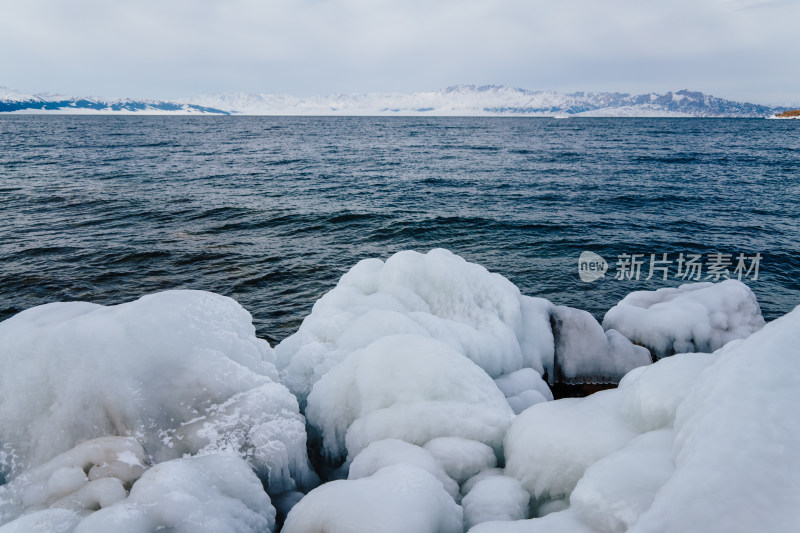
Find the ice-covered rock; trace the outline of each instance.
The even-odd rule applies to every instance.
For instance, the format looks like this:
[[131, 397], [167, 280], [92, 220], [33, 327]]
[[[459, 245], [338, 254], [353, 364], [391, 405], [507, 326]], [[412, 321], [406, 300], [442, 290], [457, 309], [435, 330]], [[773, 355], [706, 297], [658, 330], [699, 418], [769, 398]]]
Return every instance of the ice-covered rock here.
[[385, 467], [400, 464], [411, 465], [426, 471], [439, 480], [445, 490], [455, 499], [460, 499], [459, 487], [457, 482], [445, 472], [441, 464], [427, 449], [396, 439], [386, 439], [372, 443], [357, 455], [349, 467], [348, 479], [352, 480], [368, 477]]
[[[149, 464], [140, 444], [131, 438], [119, 437], [102, 437], [82, 443], [42, 464], [24, 472], [7, 484], [0, 487], [0, 524], [6, 523], [28, 512], [50, 507], [69, 510], [75, 513], [83, 513], [107, 506], [127, 497], [127, 488], [141, 476]], [[59, 513], [48, 513], [39, 518], [45, 521]]]
[[541, 501], [568, 496], [587, 469], [595, 462], [627, 444], [638, 432], [620, 413], [619, 404], [623, 398], [613, 390], [599, 392], [582, 399], [569, 398], [535, 405], [518, 416], [506, 436], [506, 472], [519, 480], [531, 496]]
[[528, 521], [487, 523], [475, 527], [472, 532], [556, 531], [644, 533], [670, 531], [724, 532], [787, 531], [800, 522], [800, 492], [798, 486], [800, 431], [792, 416], [800, 400], [800, 307], [742, 340], [731, 342], [713, 354], [682, 354], [630, 372], [617, 388], [582, 399], [559, 400], [533, 406], [517, 418], [506, 436], [507, 473], [518, 479], [542, 507], [542, 500], [555, 496], [569, 499], [570, 508]]
[[341, 480], [329, 482], [315, 489], [293, 507], [284, 525], [283, 533], [309, 533], [314, 532], [337, 533], [408, 533], [463, 533], [463, 510], [443, 488], [439, 480], [425, 470], [406, 464], [398, 464], [380, 469], [371, 476], [354, 480]]
[[495, 383], [505, 396], [507, 402], [517, 415], [532, 405], [546, 401], [553, 401], [553, 395], [547, 384], [537, 372], [530, 368], [524, 368], [495, 379]]
[[507, 520], [520, 520], [528, 518], [530, 495], [524, 490], [516, 479], [502, 475], [488, 477], [476, 483], [462, 501], [464, 512], [465, 527], [470, 528], [480, 523], [492, 521]]
[[480, 442], [454, 437], [440, 437], [431, 440], [424, 445], [424, 449], [430, 453], [443, 467], [448, 476], [455, 480], [459, 485], [484, 470], [496, 467], [497, 460], [494, 450], [485, 444]]
[[255, 532], [271, 531], [274, 526], [275, 513], [260, 481], [246, 462], [237, 456], [215, 454], [171, 460], [149, 468], [143, 449], [134, 439], [123, 437], [103, 437], [85, 442], [45, 463], [24, 472], [0, 489], [0, 532], [55, 531], [89, 533], [115, 531], [121, 533], [134, 533], [166, 530], [180, 532], [250, 531]]
[[302, 405], [314, 385], [329, 371], [354, 351], [365, 348], [380, 338], [392, 335], [412, 335], [435, 339], [447, 344], [453, 351], [471, 360], [494, 378], [526, 367], [532, 368], [541, 375], [553, 367], [553, 342], [549, 322], [550, 301], [521, 295], [517, 287], [505, 278], [442, 249], [435, 249], [425, 254], [409, 251], [399, 252], [384, 262], [378, 259], [362, 260], [342, 277], [336, 287], [317, 301], [297, 332], [278, 345], [276, 351], [283, 381], [298, 397]]
[[730, 279], [715, 284], [709, 282], [685, 284], [677, 288], [664, 288], [653, 291], [639, 291], [631, 293], [608, 311], [603, 319], [603, 328], [615, 329], [631, 340], [646, 347], [658, 358], [685, 352], [712, 352], [732, 340], [746, 337], [765, 326], [756, 297], [747, 285], [737, 280]]
[[647, 349], [635, 345], [614, 329], [604, 330], [591, 314], [586, 311], [564, 306], [554, 306], [551, 320], [555, 346], [555, 370], [550, 382], [561, 382], [570, 384], [587, 383], [616, 383], [631, 369], [651, 363], [651, 356]]
[[321, 436], [324, 454], [333, 462], [355, 457], [372, 442], [393, 438], [421, 446], [438, 437], [458, 437], [485, 443], [501, 457], [503, 436], [513, 417], [513, 413], [495, 383], [481, 368], [443, 342], [426, 337], [408, 334], [383, 337], [364, 348], [352, 353], [317, 382], [308, 398], [306, 414], [309, 423]]
[[275, 522], [275, 511], [259, 480], [246, 462], [234, 455], [211, 454], [203, 456], [171, 460], [152, 467], [134, 484], [127, 499], [91, 514], [75, 527], [75, 533], [104, 533], [110, 531], [129, 533], [160, 531], [172, 531], [176, 533], [212, 533], [228, 531], [260, 533], [273, 530]]
[[266, 341], [256, 338], [250, 315], [232, 299], [201, 291], [169, 291], [142, 297], [137, 301], [108, 307], [86, 303], [58, 303], [32, 308], [0, 323], [0, 428], [0, 474], [12, 478], [89, 439], [105, 436], [131, 436], [142, 444], [149, 460], [156, 463], [190, 454], [230, 451], [247, 458], [274, 493], [294, 489], [296, 482], [309, 487], [315, 481], [307, 460], [305, 425], [294, 396], [278, 381], [273, 352]]

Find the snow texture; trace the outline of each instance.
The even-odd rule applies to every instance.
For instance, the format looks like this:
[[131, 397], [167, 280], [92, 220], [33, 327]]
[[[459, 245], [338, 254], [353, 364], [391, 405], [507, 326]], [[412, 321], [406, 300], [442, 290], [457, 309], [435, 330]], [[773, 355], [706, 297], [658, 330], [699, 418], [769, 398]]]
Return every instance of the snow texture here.
[[492, 521], [513, 520], [520, 520], [528, 518], [529, 512], [529, 495], [516, 479], [505, 476], [489, 476], [475, 484], [462, 501], [464, 512], [465, 527], [470, 528], [480, 523]]
[[443, 488], [439, 480], [425, 470], [406, 464], [398, 464], [380, 469], [370, 477], [353, 480], [341, 480], [329, 482], [315, 489], [293, 507], [284, 525], [283, 533], [377, 533], [463, 533], [463, 510]]
[[75, 533], [104, 533], [110, 531], [125, 533], [144, 533], [156, 531], [170, 531], [176, 533], [214, 533], [223, 531], [260, 533], [273, 530], [275, 523], [275, 510], [261, 484], [246, 462], [234, 455], [213, 454], [203, 456], [171, 460], [152, 467], [133, 486], [127, 499], [89, 515], [75, 529]]
[[342, 277], [336, 287], [317, 301], [297, 332], [278, 345], [276, 351], [283, 381], [298, 397], [302, 406], [315, 383], [350, 354], [390, 335], [411, 335], [438, 340], [472, 361], [494, 378], [529, 366], [541, 375], [553, 366], [553, 345], [549, 322], [550, 301], [521, 296], [517, 287], [506, 279], [445, 250], [436, 249], [425, 254], [409, 251], [399, 252], [384, 262], [378, 259], [362, 260]]
[[445, 472], [442, 466], [429, 451], [418, 446], [396, 439], [386, 439], [371, 443], [354, 459], [349, 469], [348, 479], [352, 480], [368, 477], [385, 467], [400, 464], [411, 465], [426, 471], [439, 480], [445, 490], [455, 499], [460, 499], [459, 487], [457, 482]]
[[707, 282], [681, 285], [677, 288], [664, 288], [653, 291], [639, 291], [631, 293], [606, 313], [602, 326], [607, 329], [614, 328], [631, 340], [646, 347], [658, 358], [685, 352], [713, 352], [732, 340], [746, 337], [765, 325], [756, 297], [748, 286], [737, 280], [729, 279], [716, 284]]
[[436, 437], [459, 437], [485, 443], [501, 457], [503, 436], [513, 417], [513, 413], [491, 378], [469, 359], [454, 351], [445, 343], [418, 335], [393, 335], [379, 339], [365, 348], [352, 353], [318, 381], [308, 398], [306, 413], [309, 424], [320, 433], [326, 457], [333, 462], [356, 456], [373, 441], [392, 438], [423, 446]]
[[[127, 496], [126, 487], [138, 479], [147, 467], [147, 460], [141, 446], [133, 438], [117, 437], [101, 437], [80, 444], [74, 448], [57, 456], [45, 463], [26, 471], [7, 484], [0, 487], [0, 524], [9, 522], [23, 514], [50, 507], [67, 510], [77, 513], [86, 512], [110, 505]], [[47, 516], [56, 516], [64, 513], [48, 513]], [[42, 520], [48, 521], [43, 515]]]
[[800, 307], [743, 340], [728, 343], [713, 354], [681, 354], [633, 371], [621, 381], [619, 388], [580, 399], [559, 400], [533, 406], [517, 418], [506, 436], [507, 470], [536, 500], [535, 513], [541, 515], [551, 498], [569, 498], [570, 508], [528, 521], [482, 524], [472, 531], [575, 531], [648, 533], [665, 531], [714, 532], [787, 531], [800, 524], [800, 493], [796, 476], [800, 469], [800, 457], [791, 451], [800, 447], [800, 431], [791, 415], [800, 401]]
[[256, 338], [250, 315], [232, 299], [201, 291], [169, 291], [142, 297], [137, 301], [108, 307], [87, 303], [55, 303], [32, 308], [0, 323], [0, 390], [4, 399], [0, 404], [0, 475], [10, 479], [89, 439], [105, 436], [131, 436], [142, 444], [149, 461], [157, 463], [189, 454], [229, 451], [246, 457], [260, 477], [268, 481], [270, 490], [276, 493], [315, 483], [307, 459], [305, 425], [295, 398], [278, 381], [273, 352], [266, 341]]
[[492, 448], [480, 442], [453, 437], [440, 437], [431, 440], [423, 446], [443, 467], [448, 476], [455, 480], [459, 485], [481, 472], [495, 467], [497, 463], [497, 459]]

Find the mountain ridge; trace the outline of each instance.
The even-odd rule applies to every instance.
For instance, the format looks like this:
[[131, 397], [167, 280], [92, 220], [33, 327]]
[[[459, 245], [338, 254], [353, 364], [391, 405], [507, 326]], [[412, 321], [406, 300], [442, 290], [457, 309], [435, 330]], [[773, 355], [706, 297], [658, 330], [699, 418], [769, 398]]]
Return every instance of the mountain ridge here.
[[124, 98], [112, 99], [66, 96], [51, 93], [27, 94], [0, 87], [0, 113], [108, 114], [251, 115], [307, 115], [420, 116], [478, 116], [643, 117], [769, 117], [787, 109], [724, 99], [697, 91], [683, 90], [661, 94], [649, 93], [636, 95], [618, 92], [583, 92], [563, 93], [552, 91], [536, 91], [500, 85], [455, 85], [436, 91], [409, 93], [341, 93], [322, 96], [300, 97], [278, 94], [229, 93], [170, 100]]

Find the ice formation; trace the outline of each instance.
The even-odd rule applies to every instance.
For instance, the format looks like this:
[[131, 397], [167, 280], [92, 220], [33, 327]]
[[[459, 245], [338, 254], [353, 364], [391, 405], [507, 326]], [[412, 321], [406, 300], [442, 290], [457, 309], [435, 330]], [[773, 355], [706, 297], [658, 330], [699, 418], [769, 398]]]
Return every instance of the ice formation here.
[[[419, 446], [436, 437], [458, 437], [484, 442], [501, 455], [499, 436], [507, 426], [508, 410], [498, 404], [496, 390], [501, 389], [507, 405], [517, 414], [533, 404], [553, 399], [543, 375], [553, 384], [557, 375], [570, 383], [617, 381], [627, 370], [650, 362], [649, 354], [614, 331], [606, 332], [588, 313], [565, 307], [557, 307], [546, 300], [524, 296], [508, 280], [440, 248], [426, 254], [399, 252], [385, 262], [375, 259], [361, 261], [341, 278], [337, 286], [320, 299], [296, 333], [275, 347], [282, 379], [298, 397], [312, 427], [322, 438], [326, 457], [333, 462], [355, 455], [373, 440], [399, 437]], [[485, 374], [495, 379], [493, 385], [481, 377]]]
[[315, 532], [338, 533], [373, 533], [379, 531], [383, 533], [463, 533], [463, 510], [444, 489], [439, 480], [423, 469], [407, 464], [398, 464], [381, 468], [371, 476], [354, 480], [341, 480], [329, 482], [315, 489], [293, 507], [284, 525], [283, 533], [306, 533]]
[[800, 307], [743, 340], [729, 343], [712, 355], [696, 353], [678, 355], [628, 373], [617, 388], [580, 399], [566, 399], [533, 406], [517, 418], [506, 436], [507, 473], [517, 478], [540, 506], [552, 498], [568, 498], [569, 508], [537, 520], [483, 523], [472, 531], [512, 532], [516, 531], [645, 532], [670, 531], [737, 532], [790, 530], [800, 522], [800, 492], [797, 485], [800, 457], [791, 451], [800, 447], [800, 429], [789, 419], [800, 399]]
[[410, 335], [437, 340], [449, 346], [451, 350], [469, 359], [494, 378], [529, 366], [542, 375], [553, 366], [553, 344], [549, 321], [550, 301], [521, 295], [517, 287], [504, 278], [445, 250], [436, 249], [425, 254], [409, 251], [399, 252], [384, 262], [378, 259], [362, 260], [342, 277], [337, 286], [316, 302], [311, 314], [304, 320], [299, 330], [275, 348], [284, 383], [298, 396], [302, 405], [315, 384], [329, 371], [356, 350], [364, 349], [377, 340], [392, 335]]
[[603, 332], [603, 327], [586, 311], [563, 306], [555, 306], [551, 312], [555, 347], [555, 357], [554, 380], [569, 383], [616, 383], [630, 370], [637, 367], [650, 364], [651, 358], [647, 349], [635, 345], [614, 329]]
[[85, 303], [55, 303], [32, 308], [0, 323], [0, 389], [4, 401], [0, 402], [0, 475], [12, 480], [31, 467], [35, 467], [89, 439], [105, 436], [129, 436], [141, 443], [149, 460], [156, 463], [190, 454], [230, 451], [246, 458], [262, 479], [268, 480], [270, 491], [276, 493], [315, 482], [307, 460], [305, 425], [294, 396], [278, 380], [273, 351], [265, 341], [256, 338], [249, 313], [230, 298], [200, 291], [170, 291], [142, 297], [133, 302], [108, 307]]
[[127, 499], [93, 513], [79, 523], [73, 533], [105, 533], [109, 531], [128, 533], [167, 531], [178, 533], [213, 533], [228, 531], [260, 533], [273, 530], [275, 523], [275, 511], [261, 483], [246, 462], [234, 455], [222, 454], [211, 454], [203, 456], [176, 459], [156, 465], [147, 471], [133, 486]]
[[[800, 430], [790, 417], [800, 399], [800, 308], [764, 327], [755, 297], [742, 283], [730, 281], [631, 294], [607, 313], [603, 328], [589, 313], [522, 295], [508, 280], [441, 249], [424, 254], [403, 251], [385, 261], [360, 261], [317, 303], [296, 334], [273, 349], [255, 337], [249, 314], [230, 298], [198, 291], [171, 291], [108, 307], [84, 303], [52, 304], [31, 309], [0, 323], [0, 532], [273, 531], [283, 519], [285, 532], [487, 532], [610, 533], [790, 531], [799, 521]], [[548, 382], [588, 383], [618, 381], [620, 387], [588, 396], [554, 401]], [[338, 478], [304, 494], [317, 483], [306, 454], [306, 428], [317, 465]], [[720, 348], [715, 353], [679, 353], [650, 365], [650, 356]]]
[[353, 461], [349, 468], [348, 479], [353, 480], [368, 477], [385, 467], [400, 464], [411, 465], [426, 471], [439, 480], [445, 490], [456, 500], [460, 497], [458, 483], [446, 473], [442, 466], [429, 451], [418, 446], [396, 439], [387, 439], [370, 443]]
[[25, 471], [0, 489], [0, 532], [59, 531], [81, 533], [104, 533], [108, 531], [134, 533], [164, 530], [188, 533], [226, 531], [258, 532], [273, 531], [275, 513], [260, 481], [246, 462], [237, 456], [212, 454], [168, 461], [149, 468], [143, 449], [134, 439], [127, 437], [103, 437], [85, 442], [43, 464]]
[[454, 479], [459, 485], [483, 471], [495, 467], [497, 463], [497, 458], [492, 448], [480, 442], [454, 437], [440, 437], [431, 440], [424, 445], [424, 449], [430, 453], [442, 466], [447, 475]]
[[130, 437], [101, 437], [80, 444], [40, 465], [25, 471], [7, 484], [0, 487], [0, 525], [29, 512], [49, 508], [70, 510], [75, 513], [89, 512], [110, 505], [127, 496], [127, 487], [141, 477], [148, 465], [147, 459], [140, 444]]
[[606, 313], [602, 326], [607, 329], [614, 328], [631, 340], [648, 348], [659, 358], [682, 352], [711, 352], [718, 349], [731, 340], [747, 337], [765, 325], [756, 297], [748, 286], [737, 280], [729, 279], [716, 284], [707, 282], [681, 285], [677, 288], [664, 288], [653, 291], [640, 291], [631, 293]]
[[484, 442], [501, 455], [503, 437], [513, 417], [513, 413], [491, 378], [469, 359], [464, 357], [443, 342], [417, 335], [393, 335], [381, 338], [363, 349], [353, 352], [318, 381], [308, 398], [306, 413], [309, 424], [318, 430], [321, 435], [325, 455], [334, 462], [354, 457], [372, 442], [389, 438], [401, 439], [420, 446], [437, 437], [458, 437]]
[[509, 521], [526, 519], [529, 515], [529, 504], [530, 496], [516, 479], [502, 475], [487, 477], [477, 482], [463, 498], [462, 505], [464, 512], [465, 528], [470, 528], [480, 523], [494, 521]]

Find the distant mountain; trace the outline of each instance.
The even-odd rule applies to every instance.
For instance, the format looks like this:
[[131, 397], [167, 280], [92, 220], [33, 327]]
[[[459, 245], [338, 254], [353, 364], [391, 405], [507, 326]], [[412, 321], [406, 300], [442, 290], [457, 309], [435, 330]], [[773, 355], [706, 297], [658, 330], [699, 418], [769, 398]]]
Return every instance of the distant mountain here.
[[75, 97], [46, 93], [34, 95], [25, 94], [0, 86], [0, 113], [8, 113], [12, 112], [23, 113], [80, 114], [176, 114], [180, 115], [197, 114], [231, 114], [227, 111], [214, 109], [192, 104], [167, 101], [124, 98], [125, 99], [106, 99], [91, 97]]
[[25, 95], [0, 87], [0, 112], [37, 113], [44, 112], [65, 113], [190, 114], [277, 115], [456, 116], [503, 116], [688, 117], [767, 117], [781, 112], [785, 109], [728, 100], [686, 90], [663, 94], [591, 93], [580, 92], [565, 94], [556, 92], [534, 91], [494, 85], [486, 86], [460, 85], [437, 91], [407, 94], [401, 93], [340, 94], [302, 98], [285, 95], [261, 94], [229, 94], [202, 96], [173, 101], [123, 99], [111, 100], [42, 94]]

